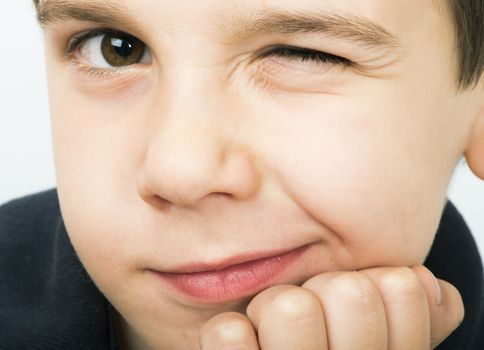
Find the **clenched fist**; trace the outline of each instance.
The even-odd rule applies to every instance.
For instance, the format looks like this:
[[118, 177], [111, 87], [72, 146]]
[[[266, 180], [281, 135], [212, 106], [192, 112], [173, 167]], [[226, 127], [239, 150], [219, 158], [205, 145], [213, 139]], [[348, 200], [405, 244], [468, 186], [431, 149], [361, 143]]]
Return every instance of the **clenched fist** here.
[[323, 273], [310, 279], [301, 286], [285, 285], [274, 286], [263, 291], [253, 298], [247, 309], [247, 316], [233, 312], [222, 313], [209, 320], [200, 331], [200, 346], [204, 350], [243, 349], [282, 350], [422, 350], [433, 349], [457, 328], [464, 316], [463, 304], [459, 293], [453, 286], [443, 280], [436, 280], [430, 271], [422, 266], [411, 268], [374, 268], [353, 272], [333, 272]]

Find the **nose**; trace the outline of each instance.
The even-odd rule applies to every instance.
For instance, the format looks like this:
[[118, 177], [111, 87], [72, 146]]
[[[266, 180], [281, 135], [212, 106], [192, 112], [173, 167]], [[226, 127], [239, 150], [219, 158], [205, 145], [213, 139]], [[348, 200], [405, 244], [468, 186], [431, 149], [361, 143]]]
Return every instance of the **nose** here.
[[222, 100], [212, 96], [210, 104], [207, 98], [203, 98], [202, 91], [192, 92], [189, 99], [173, 92], [168, 98], [164, 98], [157, 103], [155, 118], [157, 126], [152, 131], [138, 179], [138, 193], [143, 200], [153, 206], [166, 208], [168, 204], [183, 207], [194, 207], [207, 196], [222, 195], [238, 200], [248, 199], [256, 193], [260, 182], [255, 157], [248, 145], [236, 140], [233, 136], [233, 125], [230, 121], [230, 108], [221, 108], [224, 104]]

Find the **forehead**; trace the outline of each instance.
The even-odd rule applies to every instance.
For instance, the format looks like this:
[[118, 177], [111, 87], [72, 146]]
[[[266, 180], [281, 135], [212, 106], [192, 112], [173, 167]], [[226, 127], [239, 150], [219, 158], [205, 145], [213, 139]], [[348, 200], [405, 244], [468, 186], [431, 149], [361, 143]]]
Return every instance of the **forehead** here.
[[326, 31], [329, 36], [350, 37], [357, 39], [363, 44], [385, 45], [390, 46], [398, 44], [398, 36], [415, 29], [416, 19], [428, 17], [429, 12], [434, 14], [441, 9], [443, 1], [429, 0], [396, 0], [392, 1], [380, 0], [358, 0], [352, 1], [314, 0], [202, 0], [195, 3], [191, 0], [178, 0], [175, 6], [172, 1], [164, 0], [41, 0], [38, 7], [40, 23], [44, 24], [69, 18], [98, 22], [129, 28], [135, 18], [138, 23], [150, 24], [155, 23], [158, 28], [164, 28], [190, 26], [213, 26], [217, 32], [233, 35], [242, 34], [246, 32], [260, 33], [269, 32], [287, 33], [298, 32]]
[[195, 6], [192, 0], [177, 0], [175, 7], [173, 2], [169, 0], [34, 0], [40, 10], [44, 9], [46, 6], [50, 8], [62, 7], [76, 4], [84, 6], [90, 6], [93, 8], [108, 7], [114, 10], [122, 8], [134, 8], [148, 10], [160, 9], [166, 11], [167, 9], [179, 7], [186, 10], [186, 14], [205, 8], [210, 12], [218, 16], [229, 15], [233, 13], [243, 14], [247, 12], [278, 8], [295, 11], [315, 9], [329, 11], [342, 10], [370, 15], [370, 17], [390, 16], [396, 10], [403, 10], [403, 12], [399, 12], [401, 16], [408, 14], [412, 8], [417, 14], [419, 10], [426, 10], [430, 8], [442, 12], [446, 12], [448, 0], [395, 0], [391, 1], [383, 0], [350, 0], [346, 1], [324, 0], [214, 0], [199, 0]]

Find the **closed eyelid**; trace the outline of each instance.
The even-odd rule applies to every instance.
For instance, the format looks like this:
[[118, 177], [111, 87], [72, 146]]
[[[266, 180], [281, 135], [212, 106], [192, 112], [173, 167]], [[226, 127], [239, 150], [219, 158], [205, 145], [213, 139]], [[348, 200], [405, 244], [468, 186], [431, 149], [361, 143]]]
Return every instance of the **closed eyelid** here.
[[258, 55], [257, 59], [261, 58], [278, 56], [288, 58], [296, 58], [302, 61], [312, 61], [330, 63], [348, 66], [352, 64], [352, 61], [342, 57], [334, 55], [329, 53], [306, 48], [289, 45], [276, 45], [270, 47]]

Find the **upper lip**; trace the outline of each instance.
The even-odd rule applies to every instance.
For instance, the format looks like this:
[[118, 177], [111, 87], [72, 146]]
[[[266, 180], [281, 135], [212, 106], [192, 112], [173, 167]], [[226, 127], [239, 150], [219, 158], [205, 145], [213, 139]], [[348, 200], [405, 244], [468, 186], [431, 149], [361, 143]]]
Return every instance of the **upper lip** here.
[[204, 262], [198, 262], [190, 263], [166, 270], [158, 270], [156, 272], [176, 274], [183, 274], [207, 272], [224, 270], [224, 269], [247, 263], [252, 263], [261, 260], [276, 258], [279, 256], [290, 253], [295, 251], [304, 249], [316, 243], [315, 241], [311, 243], [287, 249], [246, 253], [241, 254], [229, 257], [213, 262], [208, 263]]

